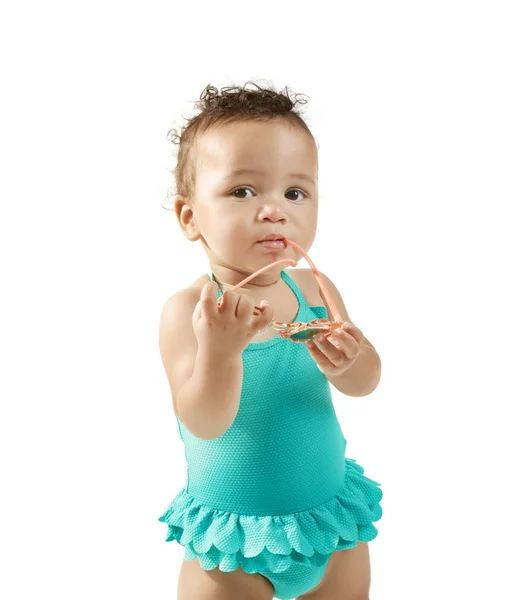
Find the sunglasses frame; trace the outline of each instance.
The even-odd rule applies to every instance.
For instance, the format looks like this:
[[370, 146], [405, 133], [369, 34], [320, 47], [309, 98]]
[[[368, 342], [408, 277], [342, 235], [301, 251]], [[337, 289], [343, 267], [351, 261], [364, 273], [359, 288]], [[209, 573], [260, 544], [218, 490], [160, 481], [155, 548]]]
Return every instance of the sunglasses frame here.
[[[302, 322], [284, 323], [276, 320], [272, 320], [269, 325], [283, 338], [298, 343], [305, 343], [313, 338], [316, 334], [321, 334], [326, 336], [331, 335], [334, 330], [340, 327], [344, 322], [328, 289], [325, 284], [321, 275], [308, 255], [298, 244], [286, 238], [284, 240], [286, 246], [292, 246], [303, 255], [310, 267], [318, 283], [332, 316], [332, 320], [328, 319], [316, 319], [307, 323]], [[263, 272], [281, 263], [288, 263], [293, 266], [297, 265], [296, 261], [292, 259], [280, 259], [260, 269], [243, 280], [228, 291], [235, 291], [251, 280]], [[218, 307], [222, 305], [224, 295], [218, 301]], [[262, 307], [254, 306], [255, 310], [262, 312]], [[291, 337], [302, 333], [302, 337], [296, 338]], [[261, 313], [253, 312], [257, 316]]]

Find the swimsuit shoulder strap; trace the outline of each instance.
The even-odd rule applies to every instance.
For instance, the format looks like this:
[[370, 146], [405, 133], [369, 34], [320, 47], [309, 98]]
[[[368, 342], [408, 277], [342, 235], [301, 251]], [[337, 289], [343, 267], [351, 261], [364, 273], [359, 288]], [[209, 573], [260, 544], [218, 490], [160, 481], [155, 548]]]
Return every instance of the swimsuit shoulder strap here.
[[282, 270], [281, 275], [282, 279], [287, 283], [297, 298], [301, 309], [308, 307], [306, 300], [303, 294], [293, 279], [289, 275], [286, 271]]
[[218, 283], [215, 278], [213, 273], [211, 269], [209, 270], [208, 271], [208, 275], [210, 279], [210, 281], [214, 281], [216, 282], [218, 287], [217, 294], [217, 298], [220, 298], [222, 295], [222, 291], [219, 284]]

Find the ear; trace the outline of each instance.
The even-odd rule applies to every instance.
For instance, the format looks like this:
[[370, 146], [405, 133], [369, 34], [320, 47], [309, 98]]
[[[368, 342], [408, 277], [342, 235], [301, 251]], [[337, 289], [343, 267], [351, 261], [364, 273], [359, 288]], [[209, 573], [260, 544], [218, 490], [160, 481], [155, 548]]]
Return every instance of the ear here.
[[177, 194], [174, 199], [174, 209], [178, 223], [186, 238], [191, 241], [196, 241], [201, 237], [196, 220], [193, 207], [188, 197]]

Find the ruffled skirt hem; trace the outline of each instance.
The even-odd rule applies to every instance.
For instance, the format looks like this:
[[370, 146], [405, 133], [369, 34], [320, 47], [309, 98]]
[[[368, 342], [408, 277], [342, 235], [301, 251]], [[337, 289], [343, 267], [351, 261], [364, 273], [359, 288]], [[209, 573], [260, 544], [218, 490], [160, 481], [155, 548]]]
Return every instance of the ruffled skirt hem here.
[[353, 459], [345, 458], [346, 470], [344, 484], [337, 494], [327, 502], [308, 510], [289, 514], [270, 516], [245, 515], [217, 509], [201, 504], [183, 488], [158, 520], [168, 525], [166, 541], [175, 540], [185, 548], [185, 560], [198, 559], [203, 569], [210, 570], [219, 567], [221, 571], [232, 571], [241, 567], [246, 573], [267, 572], [281, 573], [295, 563], [313, 566], [322, 566], [334, 551], [354, 547], [358, 541], [369, 542], [377, 536], [378, 531], [373, 523], [382, 517], [381, 499], [383, 495], [380, 484], [365, 476], [363, 468]]

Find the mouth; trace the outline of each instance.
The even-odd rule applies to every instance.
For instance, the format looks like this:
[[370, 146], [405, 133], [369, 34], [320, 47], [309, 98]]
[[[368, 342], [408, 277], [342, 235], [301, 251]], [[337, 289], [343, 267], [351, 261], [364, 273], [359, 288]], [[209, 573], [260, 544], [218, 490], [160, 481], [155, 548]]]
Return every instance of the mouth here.
[[274, 238], [270, 239], [267, 239], [258, 241], [257, 244], [259, 244], [264, 247], [274, 249], [284, 249], [286, 246], [285, 238]]

